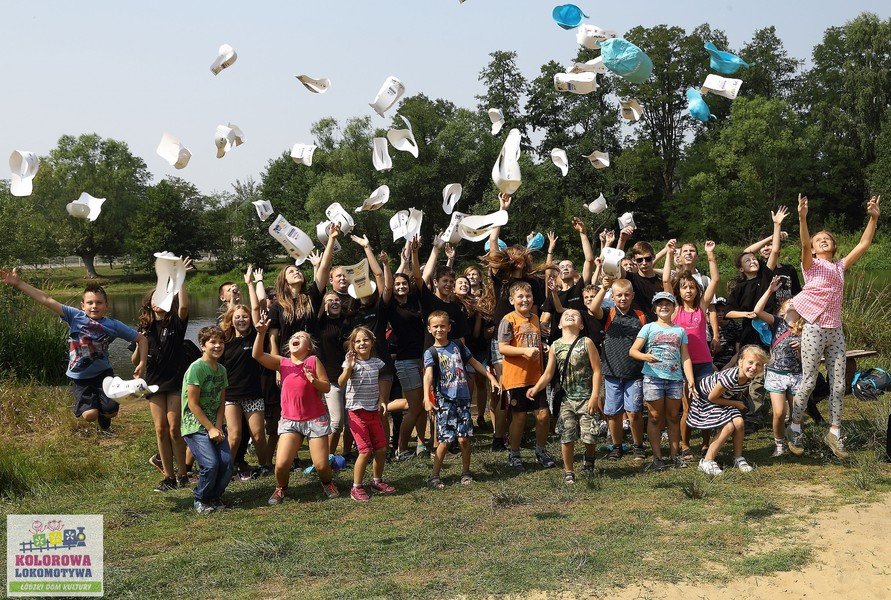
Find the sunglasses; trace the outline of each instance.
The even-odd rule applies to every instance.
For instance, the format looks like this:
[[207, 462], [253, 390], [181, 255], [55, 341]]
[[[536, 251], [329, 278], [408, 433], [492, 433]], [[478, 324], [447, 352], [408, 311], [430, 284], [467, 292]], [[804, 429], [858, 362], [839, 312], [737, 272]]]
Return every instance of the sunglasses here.
[[654, 258], [653, 256], [640, 256], [642, 257], [638, 257], [634, 258], [634, 262], [641, 264], [651, 262], [655, 259]]

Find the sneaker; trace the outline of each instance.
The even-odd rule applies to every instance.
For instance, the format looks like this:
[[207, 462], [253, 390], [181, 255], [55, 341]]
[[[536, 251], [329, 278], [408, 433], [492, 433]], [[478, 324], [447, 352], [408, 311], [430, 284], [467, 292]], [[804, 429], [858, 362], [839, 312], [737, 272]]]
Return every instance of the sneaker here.
[[668, 467], [662, 459], [655, 456], [650, 464], [647, 468], [648, 471], [652, 471], [659, 472], [666, 470]]
[[802, 442], [803, 432], [794, 432], [789, 426], [785, 431], [788, 449], [794, 456], [801, 456], [804, 454], [804, 450]]
[[273, 472], [273, 467], [265, 465], [261, 465], [252, 470], [251, 475], [253, 480], [262, 477], [270, 476]]
[[149, 464], [153, 466], [163, 475], [164, 473], [163, 466], [160, 455], [156, 453], [151, 456], [149, 460]]
[[415, 453], [410, 450], [404, 450], [406, 451], [397, 452], [394, 457], [394, 462], [401, 462], [406, 461], [414, 457]]
[[254, 478], [254, 470], [249, 467], [250, 466], [246, 466], [238, 471], [238, 479], [243, 482], [249, 481]]
[[740, 470], [740, 471], [745, 473], [752, 472], [754, 469], [746, 460], [744, 457], [741, 456], [734, 459], [734, 466]]
[[585, 457], [583, 465], [583, 472], [588, 474], [592, 474], [596, 472], [596, 463], [594, 458]]
[[468, 485], [472, 484], [474, 480], [471, 472], [465, 472], [463, 473], [462, 473], [460, 481], [461, 485]]
[[268, 505], [276, 505], [282, 503], [286, 497], [285, 493], [287, 488], [280, 487], [276, 487], [273, 493], [270, 497], [268, 501]]
[[196, 499], [193, 504], [194, 508], [199, 515], [207, 515], [213, 513], [215, 509], [213, 505], [205, 503]]
[[332, 480], [326, 483], [321, 483], [322, 488], [327, 498], [330, 499], [339, 498], [339, 491], [336, 486]]
[[619, 461], [623, 455], [623, 451], [621, 446], [615, 446], [612, 450], [607, 456], [607, 460], [614, 462]]
[[679, 456], [682, 460], [687, 461], [693, 460], [694, 456], [692, 451], [689, 447], [681, 450]]
[[171, 491], [177, 489], [177, 482], [175, 478], [164, 478], [154, 489], [153, 491], [158, 492], [164, 492]]
[[563, 484], [576, 484], [576, 478], [574, 472], [568, 471], [563, 473]]
[[635, 462], [643, 462], [646, 458], [646, 453], [645, 448], [641, 445], [634, 445], [632, 448], [633, 456]]
[[507, 463], [509, 467], [513, 468], [519, 471], [523, 471], [524, 467], [519, 453], [510, 453], [507, 459]]
[[109, 438], [116, 437], [117, 434], [111, 430], [110, 426], [104, 428], [100, 426], [97, 431], [98, 436], [103, 437]]
[[385, 495], [394, 493], [396, 490], [396, 488], [382, 480], [372, 480], [371, 487], [374, 491]]
[[507, 451], [508, 449], [506, 444], [504, 438], [494, 437], [492, 442], [491, 449], [492, 452], [498, 452]]
[[545, 449], [536, 449], [535, 454], [537, 460], [540, 465], [545, 468], [552, 468], [556, 466], [555, 460], [549, 455]]
[[673, 465], [674, 469], [684, 469], [688, 467], [687, 463], [680, 457], [678, 456], [673, 459]]
[[220, 498], [211, 501], [212, 506], [213, 506], [215, 511], [222, 511], [226, 509], [227, 507], [222, 501]]
[[723, 472], [719, 465], [715, 461], [707, 460], [703, 457], [699, 462], [698, 466], [698, 470], [708, 475], [721, 475]]
[[845, 459], [849, 457], [849, 453], [844, 448], [844, 438], [840, 438], [830, 431], [824, 436], [824, 441], [829, 447], [835, 456], [840, 459]]
[[188, 475], [186, 475], [177, 478], [177, 485], [180, 489], [192, 487], [191, 486], [192, 483]]
[[771, 457], [778, 457], [783, 456], [786, 452], [784, 446], [782, 442], [777, 442], [779, 443], [775, 443], [774, 449]]
[[370, 500], [370, 496], [369, 495], [363, 486], [353, 486], [350, 493], [351, 498], [356, 501], [361, 502], [366, 502]]

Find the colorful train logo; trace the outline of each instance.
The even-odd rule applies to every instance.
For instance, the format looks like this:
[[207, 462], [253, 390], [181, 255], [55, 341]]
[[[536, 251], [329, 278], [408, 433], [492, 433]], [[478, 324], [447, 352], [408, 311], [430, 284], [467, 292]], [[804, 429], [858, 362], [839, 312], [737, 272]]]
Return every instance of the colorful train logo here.
[[33, 521], [29, 531], [32, 535], [31, 539], [24, 541], [19, 544], [21, 552], [39, 552], [86, 547], [86, 540], [85, 527], [80, 527], [64, 529], [64, 524], [59, 518], [45, 522], [38, 520]]

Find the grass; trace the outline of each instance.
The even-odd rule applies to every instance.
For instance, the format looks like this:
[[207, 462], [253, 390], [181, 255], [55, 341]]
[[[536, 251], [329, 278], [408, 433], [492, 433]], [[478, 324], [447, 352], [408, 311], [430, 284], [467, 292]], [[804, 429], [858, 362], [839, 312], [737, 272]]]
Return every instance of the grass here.
[[[813, 557], [811, 548], [786, 545], [814, 518], [804, 507], [822, 511], [846, 503], [874, 500], [891, 489], [891, 468], [875, 461], [874, 442], [865, 438], [848, 467], [826, 457], [814, 446], [802, 460], [772, 459], [770, 433], [764, 429], [747, 439], [747, 458], [758, 467], [749, 475], [729, 470], [723, 478], [709, 478], [692, 470], [646, 474], [628, 458], [616, 463], [598, 460], [599, 475], [581, 475], [576, 486], [565, 486], [559, 469], [544, 471], [534, 466], [530, 451], [523, 451], [528, 471], [514, 474], [504, 465], [504, 454], [488, 452], [488, 435], [477, 438], [472, 462], [477, 481], [469, 487], [459, 485], [460, 464], [450, 456], [442, 472], [447, 489], [437, 492], [425, 488], [430, 461], [411, 461], [387, 466], [386, 476], [398, 489], [397, 494], [360, 505], [347, 499], [348, 474], [337, 475], [343, 498], [324, 502], [316, 477], [293, 474], [288, 502], [272, 508], [265, 503], [274, 486], [271, 479], [232, 484], [226, 492], [230, 510], [203, 518], [191, 511], [191, 492], [151, 493], [159, 474], [146, 464], [155, 444], [145, 401], [126, 404], [114, 425], [120, 436], [102, 440], [70, 416], [65, 388], [0, 382], [0, 505], [4, 513], [104, 513], [108, 597], [152, 598], [178, 595], [243, 598], [288, 596], [296, 589], [309, 598], [448, 597], [564, 590], [596, 581], [598, 590], [630, 583], [629, 577], [717, 581], [799, 568]], [[874, 407], [849, 398], [845, 410], [850, 429], [869, 428]]]

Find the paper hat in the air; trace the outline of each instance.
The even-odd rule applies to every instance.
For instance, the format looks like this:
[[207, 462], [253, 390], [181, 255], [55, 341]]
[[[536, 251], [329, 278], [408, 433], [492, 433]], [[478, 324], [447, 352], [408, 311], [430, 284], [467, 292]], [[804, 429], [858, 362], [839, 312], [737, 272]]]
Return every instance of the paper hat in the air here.
[[258, 216], [261, 221], [265, 221], [268, 217], [272, 215], [274, 211], [270, 201], [264, 200], [258, 200], [251, 203], [255, 206], [255, 208]]
[[155, 259], [155, 269], [157, 277], [157, 283], [151, 298], [151, 304], [158, 307], [166, 312], [170, 311], [174, 297], [182, 288], [186, 275], [186, 269], [182, 258], [170, 252], [162, 252], [154, 253]]
[[583, 18], [587, 17], [577, 5], [570, 4], [556, 6], [552, 11], [552, 17], [557, 24], [562, 28], [567, 30], [572, 29], [580, 25]]
[[295, 143], [292, 148], [290, 155], [295, 163], [307, 166], [311, 166], [314, 152], [318, 147], [312, 144]]
[[104, 378], [102, 386], [103, 392], [109, 399], [119, 399], [130, 395], [137, 396], [143, 396], [156, 393], [159, 389], [159, 385], [147, 385], [144, 379], [140, 378], [129, 380], [123, 380], [117, 376], [110, 376]]
[[379, 116], [383, 117], [386, 111], [396, 103], [405, 91], [405, 86], [397, 77], [389, 76], [382, 85], [374, 100], [370, 105]]
[[86, 219], [92, 222], [96, 220], [100, 214], [102, 205], [106, 199], [93, 197], [84, 191], [77, 200], [69, 203], [65, 206], [68, 212], [72, 217]]
[[504, 118], [503, 111], [499, 108], [489, 108], [487, 112], [492, 125], [491, 126], [491, 131], [492, 135], [498, 135], [504, 124]]
[[463, 191], [463, 186], [459, 183], [453, 183], [444, 187], [443, 192], [443, 199], [442, 208], [446, 214], [451, 214], [455, 206], [460, 199]]
[[357, 207], [354, 212], [370, 212], [378, 209], [388, 202], [390, 191], [388, 185], [381, 185], [372, 192], [371, 195], [364, 200], [361, 206]]
[[449, 224], [440, 236], [442, 242], [453, 244], [453, 245], [459, 243], [462, 238], [459, 226], [462, 220], [469, 215], [461, 212], [455, 211], [451, 213], [451, 218]]
[[607, 203], [605, 198], [601, 192], [598, 198], [589, 204], [586, 204], [586, 206], [591, 213], [598, 214], [604, 211], [607, 207]]
[[601, 169], [609, 167], [610, 163], [609, 152], [605, 152], [595, 151], [590, 154], [585, 156], [591, 163], [596, 169]]
[[215, 134], [215, 144], [217, 148], [217, 158], [221, 158], [227, 154], [233, 148], [244, 143], [245, 138], [243, 133], [240, 128], [230, 122], [227, 126], [221, 125], [217, 126]]
[[567, 175], [569, 167], [568, 158], [566, 151], [559, 148], [554, 148], [551, 152], [551, 157], [553, 164], [559, 168], [564, 177]]
[[406, 210], [401, 210], [394, 214], [389, 223], [390, 228], [393, 234], [393, 241], [403, 238], [407, 240], [410, 240], [420, 233], [423, 217], [423, 212], [413, 208]]
[[594, 59], [581, 63], [575, 62], [567, 71], [567, 73], [585, 73], [589, 72], [601, 74], [605, 74], [607, 70], [600, 55]]
[[704, 83], [700, 89], [702, 95], [710, 93], [721, 96], [732, 100], [736, 98], [743, 82], [739, 79], [734, 79], [726, 78], [713, 74], [708, 74]]
[[710, 68], [722, 74], [729, 75], [733, 74], [742, 67], [749, 67], [748, 63], [738, 56], [729, 52], [719, 50], [712, 42], [705, 42], [704, 47], [708, 52], [710, 56]]
[[20, 150], [16, 150], [11, 153], [9, 160], [9, 164], [12, 175], [10, 185], [10, 193], [14, 196], [20, 197], [25, 196], [29, 196], [33, 190], [33, 178], [36, 174], [39, 168], [39, 159], [36, 153], [30, 151]]
[[351, 232], [355, 224], [352, 216], [339, 203], [335, 202], [328, 206], [325, 212], [327, 219], [334, 223], [338, 223], [341, 229], [341, 233], [345, 235]]
[[172, 135], [164, 132], [156, 152], [160, 157], [167, 161], [169, 165], [181, 170], [186, 167], [192, 155], [190, 151], [182, 145], [179, 139]]
[[458, 227], [462, 238], [472, 242], [478, 242], [484, 240], [494, 228], [504, 226], [508, 221], [508, 213], [504, 210], [498, 211], [484, 215], [469, 215], [464, 217], [459, 224]]
[[652, 73], [653, 64], [650, 58], [637, 46], [622, 38], [613, 38], [600, 42], [601, 54], [605, 66], [611, 71], [632, 83], [640, 84], [647, 80]]
[[499, 191], [506, 194], [512, 194], [521, 186], [521, 175], [519, 161], [521, 136], [518, 129], [511, 129], [503, 145], [500, 153], [492, 170], [492, 179]]
[[392, 168], [392, 160], [388, 152], [388, 143], [386, 137], [375, 137], [373, 140], [373, 166], [379, 171], [388, 170]]
[[711, 113], [708, 105], [704, 100], [700, 91], [693, 88], [688, 88], [686, 91], [686, 96], [688, 103], [688, 111], [690, 116], [702, 122], [707, 123], [710, 118], [716, 118]]
[[601, 251], [601, 256], [603, 263], [603, 270], [605, 274], [615, 277], [619, 277], [621, 274], [621, 262], [625, 257], [625, 253], [623, 250], [613, 247], [603, 247]]
[[352, 298], [359, 299], [368, 297], [374, 294], [376, 290], [376, 284], [369, 276], [369, 269], [368, 260], [363, 258], [360, 262], [353, 265], [341, 266], [340, 268], [349, 282], [348, 293]]
[[628, 100], [620, 100], [622, 118], [633, 122], [639, 120], [643, 114], [643, 106], [635, 99]]
[[407, 129], [389, 129], [386, 135], [387, 139], [394, 148], [400, 151], [407, 152], [416, 158], [418, 157], [418, 146], [414, 137], [412, 128], [410, 122], [404, 116], [399, 115], [405, 124]]
[[633, 216], [633, 212], [627, 212], [622, 215], [618, 217], [618, 221], [619, 229], [623, 229], [627, 227], [631, 227], [632, 229], [636, 229], [636, 225]]
[[[329, 230], [332, 224], [331, 220], [326, 220], [316, 224], [316, 232], [317, 238], [322, 246], [326, 246], [329, 239]], [[335, 239], [333, 247], [334, 252], [338, 252], [342, 249], [340, 243]]]
[[330, 80], [326, 78], [316, 79], [306, 75], [299, 75], [295, 77], [311, 92], [319, 94], [326, 92], [330, 86]]
[[563, 92], [569, 92], [579, 95], [583, 95], [591, 93], [597, 90], [599, 86], [596, 80], [597, 72], [592, 72], [570, 73], [558, 73], [554, 75], [554, 86], [556, 91]]
[[618, 37], [617, 32], [610, 30], [606, 30], [591, 24], [584, 23], [579, 26], [576, 39], [579, 45], [589, 49], [596, 49], [600, 47], [600, 43], [608, 39]]
[[215, 75], [217, 75], [224, 69], [232, 65], [237, 59], [237, 54], [230, 44], [224, 44], [219, 47], [217, 58], [210, 67], [211, 72]]
[[270, 234], [275, 239], [282, 245], [290, 256], [295, 259], [295, 264], [299, 265], [303, 263], [312, 251], [314, 245], [308, 235], [298, 228], [291, 225], [280, 213], [270, 226], [268, 230]]

